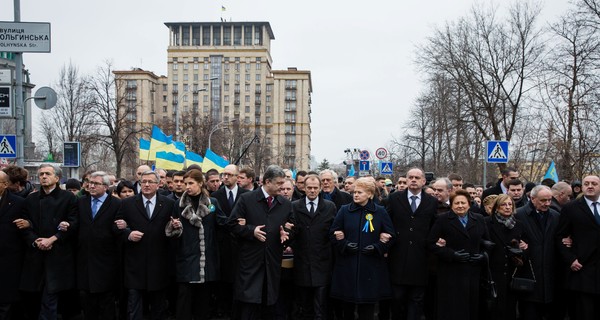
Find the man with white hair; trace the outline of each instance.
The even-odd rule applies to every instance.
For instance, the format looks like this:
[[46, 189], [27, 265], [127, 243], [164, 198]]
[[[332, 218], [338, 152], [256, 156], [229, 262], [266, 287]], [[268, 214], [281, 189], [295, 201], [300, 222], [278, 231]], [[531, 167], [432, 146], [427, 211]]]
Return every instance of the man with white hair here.
[[337, 187], [338, 175], [334, 171], [329, 169], [325, 169], [320, 172], [319, 175], [322, 185], [322, 190], [320, 196], [322, 198], [334, 202], [336, 206], [336, 211], [340, 209], [342, 205], [344, 205], [352, 202], [353, 200], [352, 196], [348, 193], [340, 190]]

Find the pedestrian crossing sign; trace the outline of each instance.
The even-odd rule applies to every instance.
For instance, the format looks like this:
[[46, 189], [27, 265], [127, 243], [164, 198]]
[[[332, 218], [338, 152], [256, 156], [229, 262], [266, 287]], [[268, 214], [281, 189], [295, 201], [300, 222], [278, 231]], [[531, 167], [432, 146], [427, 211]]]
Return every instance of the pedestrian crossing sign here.
[[0, 135], [0, 158], [16, 158], [16, 149], [17, 151], [16, 144], [16, 136], [14, 135]]
[[509, 141], [499, 141], [493, 140], [495, 141], [487, 141], [487, 163], [507, 163], [509, 156]]
[[393, 166], [392, 162], [380, 162], [380, 173], [383, 175], [389, 175], [393, 174]]

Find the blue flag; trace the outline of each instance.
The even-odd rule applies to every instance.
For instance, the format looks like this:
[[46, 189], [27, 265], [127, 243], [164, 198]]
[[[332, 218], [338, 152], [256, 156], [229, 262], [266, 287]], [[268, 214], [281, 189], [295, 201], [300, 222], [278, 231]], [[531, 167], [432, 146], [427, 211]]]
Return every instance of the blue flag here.
[[353, 165], [351, 165], [351, 167], [348, 172], [348, 177], [352, 177], [355, 176], [356, 172], [355, 173], [355, 169]]
[[543, 179], [547, 179], [548, 178], [553, 180], [556, 182], [560, 181], [559, 180], [558, 174], [556, 170], [554, 161], [552, 161]]

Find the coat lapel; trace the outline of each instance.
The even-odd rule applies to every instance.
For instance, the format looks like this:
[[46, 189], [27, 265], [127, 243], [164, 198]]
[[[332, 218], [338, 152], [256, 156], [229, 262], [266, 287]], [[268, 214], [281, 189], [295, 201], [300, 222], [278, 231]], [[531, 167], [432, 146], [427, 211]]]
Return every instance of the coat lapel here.
[[[137, 198], [135, 202], [139, 213], [140, 214], [147, 219], [149, 219], [144, 205], [143, 200], [144, 199], [141, 193], [137, 195]], [[156, 207], [155, 210], [156, 212]]]

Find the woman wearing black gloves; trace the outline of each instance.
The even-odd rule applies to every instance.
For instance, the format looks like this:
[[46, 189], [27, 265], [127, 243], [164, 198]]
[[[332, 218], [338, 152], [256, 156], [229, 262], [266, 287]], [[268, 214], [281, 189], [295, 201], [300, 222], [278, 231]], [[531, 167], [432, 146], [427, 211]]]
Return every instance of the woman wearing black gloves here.
[[333, 273], [331, 291], [332, 297], [343, 301], [344, 320], [354, 320], [354, 313], [358, 306], [358, 320], [364, 320], [374, 319], [375, 304], [382, 299], [391, 298], [391, 288], [387, 266], [384, 257], [390, 245], [394, 231], [391, 219], [384, 208], [374, 204], [373, 199], [376, 187], [374, 182], [366, 178], [361, 178], [355, 181], [355, 188], [353, 196], [354, 202], [341, 207], [331, 227], [331, 237], [335, 248], [336, 256]]
[[497, 286], [498, 298], [496, 306], [491, 310], [489, 318], [496, 320], [512, 320], [516, 319], [516, 293], [509, 290], [509, 285], [512, 273], [515, 267], [522, 267], [524, 259], [522, 250], [527, 250], [527, 243], [523, 241], [523, 231], [521, 227], [521, 223], [517, 221], [514, 215], [516, 212], [515, 204], [512, 198], [506, 194], [502, 194], [497, 197], [492, 208], [492, 215], [485, 218], [492, 242], [496, 244], [490, 253], [490, 267], [493, 279]]
[[[448, 319], [479, 320], [478, 310], [479, 306], [479, 288], [480, 274], [485, 258], [482, 245], [484, 240], [490, 240], [483, 216], [469, 211], [471, 200], [469, 193], [463, 190], [458, 190], [450, 196], [451, 211], [439, 216], [431, 230], [428, 239], [428, 245], [432, 252], [438, 256], [438, 319]], [[437, 241], [445, 242], [444, 247]]]

